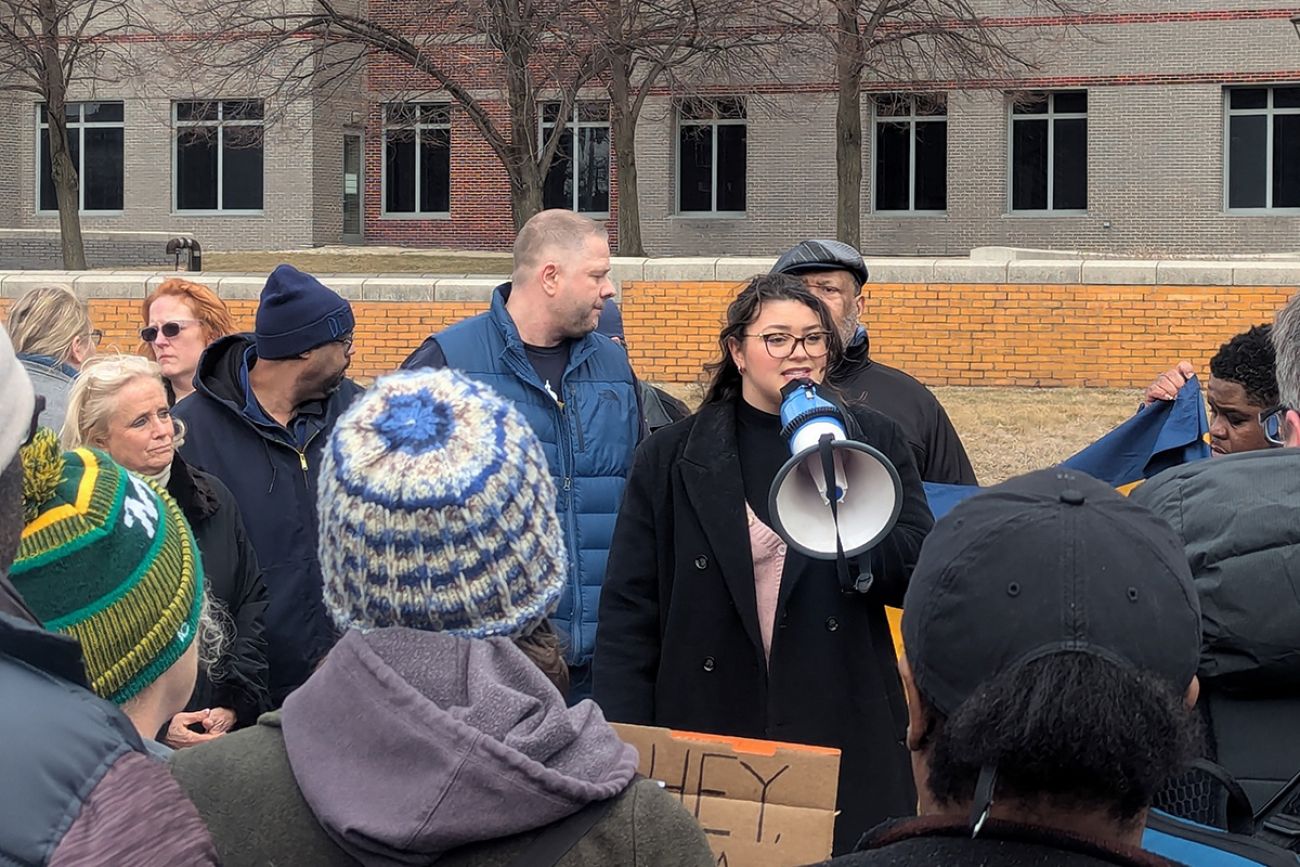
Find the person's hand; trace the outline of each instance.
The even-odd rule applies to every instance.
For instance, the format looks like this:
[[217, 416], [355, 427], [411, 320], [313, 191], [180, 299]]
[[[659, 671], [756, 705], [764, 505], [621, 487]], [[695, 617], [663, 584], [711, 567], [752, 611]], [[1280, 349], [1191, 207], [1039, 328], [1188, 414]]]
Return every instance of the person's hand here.
[[212, 708], [203, 722], [204, 729], [210, 733], [222, 734], [233, 729], [236, 721], [236, 714], [234, 710], [226, 708]]
[[180, 749], [193, 746], [221, 737], [224, 731], [203, 733], [194, 731], [190, 726], [195, 725], [203, 725], [207, 729], [207, 720], [213, 711], [206, 709], [192, 712], [184, 712], [174, 715], [169, 724], [163, 742], [168, 746], [174, 749]]
[[1164, 372], [1144, 391], [1143, 405], [1149, 405], [1158, 401], [1165, 401], [1174, 400], [1182, 386], [1195, 374], [1195, 369], [1189, 361], [1181, 361], [1173, 368]]

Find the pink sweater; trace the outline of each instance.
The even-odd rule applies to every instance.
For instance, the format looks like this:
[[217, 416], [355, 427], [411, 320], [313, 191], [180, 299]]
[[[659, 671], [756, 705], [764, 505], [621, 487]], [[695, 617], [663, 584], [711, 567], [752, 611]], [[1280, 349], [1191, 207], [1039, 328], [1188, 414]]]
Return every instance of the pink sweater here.
[[775, 617], [787, 546], [776, 533], [756, 516], [746, 503], [755, 586], [758, 619], [765, 656], [770, 661], [770, 656]]

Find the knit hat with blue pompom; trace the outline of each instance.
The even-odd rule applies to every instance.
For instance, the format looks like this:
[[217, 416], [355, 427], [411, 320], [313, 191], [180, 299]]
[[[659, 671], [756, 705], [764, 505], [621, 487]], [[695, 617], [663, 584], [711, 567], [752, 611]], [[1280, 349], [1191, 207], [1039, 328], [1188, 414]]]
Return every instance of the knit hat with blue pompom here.
[[542, 447], [522, 414], [488, 387], [448, 370], [402, 371], [379, 379], [335, 425], [322, 463], [318, 497], [320, 529], [319, 544], [325, 603], [339, 629], [399, 626], [477, 638], [527, 635], [555, 608], [567, 575], [567, 555], [555, 508], [556, 492]]

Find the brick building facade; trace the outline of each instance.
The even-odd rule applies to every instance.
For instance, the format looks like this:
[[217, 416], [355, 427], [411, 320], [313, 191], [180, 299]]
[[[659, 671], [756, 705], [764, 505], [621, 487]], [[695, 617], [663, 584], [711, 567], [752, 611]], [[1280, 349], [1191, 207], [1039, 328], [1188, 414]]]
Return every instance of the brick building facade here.
[[[1132, 0], [1095, 14], [1064, 18], [998, 18], [1010, 4], [989, 0], [981, 5], [1007, 33], [1029, 39], [1037, 63], [1016, 80], [867, 81], [864, 91], [863, 250], [880, 255], [959, 255], [983, 245], [1066, 248], [1138, 256], [1255, 253], [1300, 249], [1300, 42], [1290, 20], [1300, 7], [1261, 0]], [[71, 95], [82, 103], [77, 132], [86, 152], [87, 229], [192, 232], [209, 248], [263, 248], [345, 242], [506, 249], [512, 240], [508, 176], [462, 110], [434, 92], [403, 108], [394, 104], [424, 86], [402, 68], [376, 62], [349, 95], [277, 108], [274, 93], [219, 93], [153, 80], [147, 90], [106, 84]], [[834, 87], [804, 61], [800, 72], [700, 103], [657, 94], [647, 102], [636, 132], [643, 239], [650, 255], [764, 255], [806, 236], [834, 234]], [[546, 117], [551, 127], [566, 126], [568, 154], [547, 182], [547, 202], [581, 209], [616, 229], [618, 189], [603, 93], [590, 90], [569, 118]], [[41, 114], [35, 102], [7, 94], [0, 106], [0, 228], [55, 228], [58, 215], [42, 208]], [[193, 143], [188, 130], [203, 123], [238, 142], [261, 137], [258, 155]], [[482, 76], [480, 93], [491, 93], [491, 65], [467, 60]], [[402, 0], [371, 0], [376, 15]], [[500, 119], [505, 106], [488, 98], [484, 106]]]

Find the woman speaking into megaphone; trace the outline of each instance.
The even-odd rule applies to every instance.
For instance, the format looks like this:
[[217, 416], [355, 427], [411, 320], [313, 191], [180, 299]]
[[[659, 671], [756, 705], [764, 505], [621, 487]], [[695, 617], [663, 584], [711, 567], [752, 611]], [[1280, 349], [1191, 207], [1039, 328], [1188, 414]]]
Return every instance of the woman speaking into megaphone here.
[[[890, 482], [873, 489], [869, 474], [849, 479], [850, 496], [889, 497], [890, 528], [865, 551], [855, 551], [855, 568], [872, 579], [847, 590], [833, 559], [820, 559], [781, 538], [772, 512], [774, 482], [793, 455], [781, 421], [782, 390], [794, 382], [820, 383], [842, 348], [828, 309], [793, 276], [767, 275], [754, 278], [730, 304], [719, 340], [721, 356], [699, 412], [653, 434], [637, 452], [616, 524], [602, 595], [594, 665], [594, 694], [609, 720], [840, 748], [842, 753], [835, 852], [847, 851], [861, 833], [886, 818], [913, 814], [915, 798], [904, 740], [906, 712], [884, 605], [900, 605], [923, 540], [933, 523], [911, 450], [898, 424], [867, 407], [839, 407], [848, 437], [864, 443], [894, 471], [877, 474]], [[840, 508], [839, 529], [852, 534], [858, 513]]]

